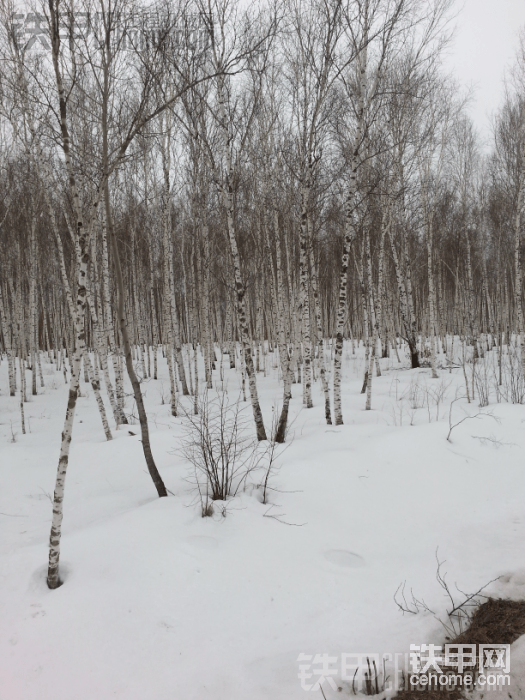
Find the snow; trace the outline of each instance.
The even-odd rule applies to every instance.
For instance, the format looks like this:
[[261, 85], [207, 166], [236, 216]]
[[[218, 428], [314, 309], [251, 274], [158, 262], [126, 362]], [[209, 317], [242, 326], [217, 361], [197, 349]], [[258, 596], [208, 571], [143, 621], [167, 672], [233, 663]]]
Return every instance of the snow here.
[[[444, 643], [444, 629], [432, 614], [402, 615], [392, 598], [401, 581], [443, 619], [447, 602], [436, 580], [436, 547], [449, 581], [470, 592], [501, 575], [488, 591], [521, 600], [525, 595], [524, 407], [494, 402], [484, 410], [462, 398], [453, 404], [452, 423], [481, 411], [494, 413], [458, 424], [448, 442], [450, 402], [464, 391], [463, 371], [440, 369], [440, 379], [432, 381], [429, 369], [405, 370], [394, 359], [382, 360], [383, 376], [373, 380], [372, 411], [364, 411], [365, 396], [360, 394], [364, 364], [363, 349], [353, 356], [349, 344], [344, 353], [343, 426], [326, 426], [320, 382], [313, 386], [314, 409], [302, 409], [300, 387], [293, 384], [288, 447], [278, 459], [279, 468], [270, 480], [270, 503], [262, 504], [255, 478], [236, 498], [217, 504], [213, 518], [203, 518], [189, 480], [191, 469], [178, 451], [183, 418], [174, 418], [160, 396], [169, 388], [166, 361], [159, 355], [159, 380], [144, 382], [153, 453], [171, 496], [158, 499], [144, 462], [138, 425], [122, 426], [106, 443], [92, 390], [82, 379], [66, 484], [61, 561], [62, 587], [50, 592], [45, 582], [52, 495], [67, 397], [63, 376], [44, 358], [45, 387], [25, 405], [27, 434], [21, 435], [18, 397], [8, 397], [7, 361], [0, 364], [0, 699], [5, 700], [206, 700], [293, 700], [322, 694], [300, 688], [298, 655], [330, 654], [340, 671], [343, 653], [407, 653], [411, 644]], [[268, 376], [257, 375], [266, 427], [283, 394], [270, 353], [266, 358]], [[525, 644], [521, 638], [513, 646], [513, 700], [525, 697]], [[434, 403], [416, 408], [441, 382], [446, 394], [438, 409]], [[223, 366], [230, 395], [235, 396], [240, 384], [240, 373]], [[340, 693], [323, 684], [327, 698], [350, 695], [350, 685], [337, 675]]]

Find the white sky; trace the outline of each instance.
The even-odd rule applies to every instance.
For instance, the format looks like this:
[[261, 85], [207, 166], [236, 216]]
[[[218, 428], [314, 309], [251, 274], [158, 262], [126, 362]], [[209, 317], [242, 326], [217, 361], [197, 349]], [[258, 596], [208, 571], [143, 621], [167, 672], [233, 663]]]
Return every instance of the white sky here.
[[448, 70], [452, 69], [463, 86], [473, 85], [475, 89], [474, 99], [469, 110], [479, 132], [486, 139], [490, 139], [490, 117], [501, 103], [503, 92], [503, 79], [506, 67], [512, 65], [518, 43], [517, 36], [518, 28], [525, 26], [525, 0], [457, 0], [456, 8], [461, 11], [455, 21], [456, 29], [456, 36], [445, 65]]

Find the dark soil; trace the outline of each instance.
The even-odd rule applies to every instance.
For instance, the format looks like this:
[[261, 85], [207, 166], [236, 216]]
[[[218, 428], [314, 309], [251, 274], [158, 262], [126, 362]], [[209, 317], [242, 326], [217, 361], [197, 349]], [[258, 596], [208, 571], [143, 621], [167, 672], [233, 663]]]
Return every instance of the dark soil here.
[[[477, 608], [471, 619], [467, 630], [452, 640], [447, 640], [447, 644], [511, 644], [521, 636], [525, 634], [525, 601], [515, 601], [490, 598]], [[408, 688], [400, 691], [396, 696], [396, 700], [460, 700], [465, 697], [462, 688], [458, 686], [448, 689], [441, 689], [410, 686]], [[472, 674], [472, 669], [463, 672]]]

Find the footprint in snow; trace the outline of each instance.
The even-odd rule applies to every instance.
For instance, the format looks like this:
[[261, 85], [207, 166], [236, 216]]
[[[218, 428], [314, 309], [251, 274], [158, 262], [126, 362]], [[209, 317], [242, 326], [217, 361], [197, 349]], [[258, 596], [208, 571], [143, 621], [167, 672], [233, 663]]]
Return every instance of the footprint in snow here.
[[212, 537], [206, 536], [193, 535], [188, 537], [187, 540], [188, 544], [189, 544], [200, 549], [215, 549], [218, 544], [218, 540]]
[[335, 549], [333, 550], [329, 550], [324, 553], [324, 558], [331, 563], [342, 567], [351, 568], [360, 568], [366, 565], [365, 560], [359, 555], [347, 550]]

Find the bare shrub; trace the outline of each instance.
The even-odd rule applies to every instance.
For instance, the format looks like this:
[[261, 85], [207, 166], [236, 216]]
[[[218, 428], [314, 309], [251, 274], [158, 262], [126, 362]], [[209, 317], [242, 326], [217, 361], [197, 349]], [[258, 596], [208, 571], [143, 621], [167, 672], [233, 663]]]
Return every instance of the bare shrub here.
[[418, 374], [416, 377], [412, 377], [410, 384], [402, 395], [401, 399], [407, 398], [411, 409], [416, 410], [425, 407], [426, 397], [426, 387], [420, 385], [419, 381], [420, 379]]
[[490, 356], [486, 355], [474, 365], [474, 379], [479, 401], [479, 407], [485, 407], [489, 405], [490, 401], [490, 396], [493, 373], [493, 369], [489, 366], [490, 360]]
[[450, 438], [452, 431], [458, 426], [467, 420], [473, 419], [477, 419], [481, 418], [485, 416], [492, 418], [497, 422], [500, 423], [500, 419], [496, 416], [490, 411], [480, 411], [475, 414], [471, 415], [466, 414], [463, 418], [459, 420], [455, 423], [452, 423], [452, 412], [454, 404], [458, 401], [465, 398], [464, 396], [458, 396], [450, 403], [449, 412], [449, 431], [447, 435], [447, 441], [452, 442]]
[[501, 393], [508, 402], [515, 404], [522, 404], [525, 400], [525, 384], [523, 376], [520, 353], [515, 338], [507, 345], [507, 353], [502, 358], [502, 381]]
[[430, 387], [426, 389], [427, 403], [427, 407], [429, 419], [429, 423], [432, 422], [431, 411], [431, 402], [435, 404], [436, 408], [436, 414], [435, 418], [436, 422], [439, 421], [439, 412], [440, 406], [444, 401], [447, 395], [447, 392], [452, 382], [446, 382], [442, 378], [438, 385]]
[[[278, 428], [280, 411], [278, 407], [274, 407], [272, 415], [271, 438], [268, 442], [265, 449], [260, 454], [260, 464], [263, 474], [261, 482], [258, 486], [262, 493], [262, 504], [268, 504], [268, 491], [273, 489], [269, 486], [269, 482], [272, 478], [278, 472], [280, 467], [277, 463], [277, 458], [281, 456], [292, 444], [293, 440], [284, 445], [276, 440]], [[259, 449], [261, 448], [259, 442]]]
[[203, 515], [211, 515], [210, 501], [226, 500], [230, 497], [235, 496], [245, 483], [248, 476], [258, 468], [265, 453], [264, 449], [259, 448], [258, 441], [252, 437], [253, 424], [246, 407], [241, 407], [240, 395], [234, 402], [230, 401], [228, 393], [224, 388], [219, 388], [215, 396], [211, 397], [208, 389], [198, 398], [198, 415], [182, 408], [185, 419], [180, 451], [193, 467], [192, 481], [200, 496]]
[[446, 578], [448, 574], [441, 571], [445, 561], [440, 561], [437, 549], [435, 554], [437, 564], [436, 579], [448, 601], [448, 607], [445, 620], [436, 616], [423, 599], [417, 599], [410, 589], [411, 600], [407, 600], [405, 592], [406, 581], [400, 584], [394, 595], [394, 600], [399, 609], [404, 613], [418, 614], [423, 611], [432, 614], [442, 625], [446, 633], [446, 639], [452, 639], [464, 633], [474, 612], [488, 596], [482, 593], [491, 583], [497, 581], [499, 577], [493, 579], [481, 587], [475, 593], [467, 593], [463, 591], [454, 583], [457, 593], [453, 591]]

